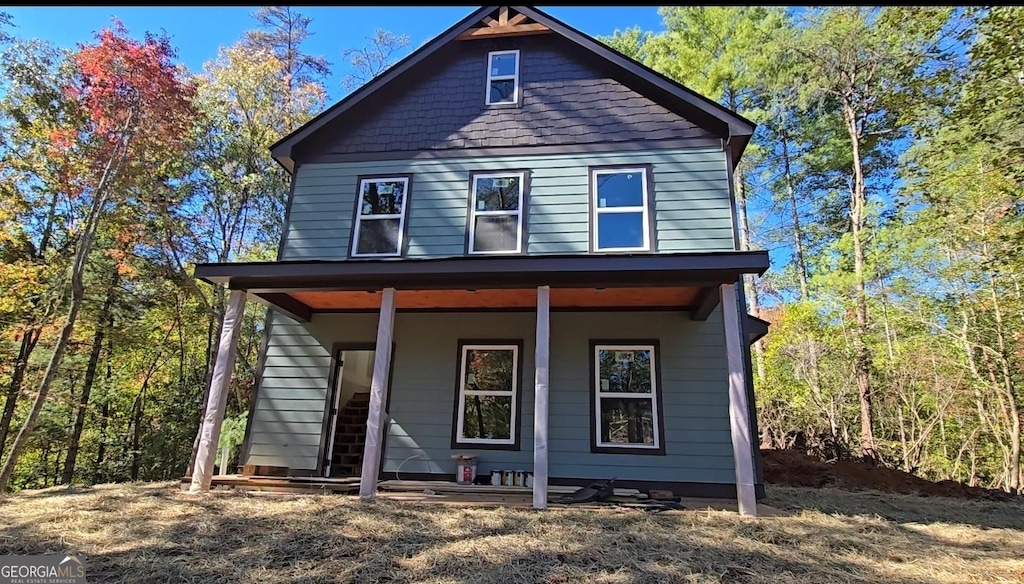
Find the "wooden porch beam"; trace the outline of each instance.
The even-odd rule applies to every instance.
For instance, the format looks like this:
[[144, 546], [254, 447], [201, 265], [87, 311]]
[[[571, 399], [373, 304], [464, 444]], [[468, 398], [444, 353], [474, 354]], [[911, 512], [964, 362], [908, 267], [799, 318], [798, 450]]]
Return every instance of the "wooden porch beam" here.
[[700, 292], [694, 307], [691, 311], [691, 320], [698, 321], [706, 321], [718, 305], [720, 300], [720, 293], [718, 287], [707, 287]]
[[737, 284], [721, 284], [720, 289], [722, 305], [728, 369], [729, 405], [731, 436], [734, 456], [737, 497], [740, 514], [752, 517], [757, 517], [755, 486], [755, 475], [749, 411], [750, 406], [746, 389], [746, 372], [742, 351], [749, 350], [742, 333], [741, 313], [736, 290]]
[[552, 31], [548, 27], [540, 23], [525, 23], [527, 24], [493, 26], [471, 29], [458, 35], [455, 40], [468, 40], [484, 38], [495, 38], [536, 34], [550, 33]]
[[218, 351], [210, 384], [206, 408], [200, 430], [199, 439], [189, 492], [194, 494], [209, 491], [213, 475], [214, 466], [227, 399], [229, 386], [237, 352], [237, 346], [246, 299], [246, 292], [241, 290], [232, 290], [228, 300], [219, 339]]
[[395, 311], [395, 288], [385, 288], [383, 292], [378, 324], [372, 377], [359, 493], [362, 499], [372, 499], [376, 490], [380, 466], [381, 445], [383, 440], [383, 428], [386, 416], [384, 405], [387, 400], [388, 378], [390, 369]]
[[547, 509], [548, 473], [548, 418], [549, 390], [548, 385], [549, 373], [550, 305], [550, 286], [540, 286], [537, 290], [537, 308], [535, 361], [534, 463], [533, 508], [538, 509]]

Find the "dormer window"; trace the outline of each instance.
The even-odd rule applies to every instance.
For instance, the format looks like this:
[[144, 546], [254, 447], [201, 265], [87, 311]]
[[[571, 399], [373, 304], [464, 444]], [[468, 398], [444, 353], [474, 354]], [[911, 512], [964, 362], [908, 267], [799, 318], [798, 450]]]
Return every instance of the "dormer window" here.
[[486, 105], [509, 104], [517, 104], [519, 100], [519, 50], [507, 50], [503, 51], [496, 51], [488, 53], [487, 95], [486, 100]]

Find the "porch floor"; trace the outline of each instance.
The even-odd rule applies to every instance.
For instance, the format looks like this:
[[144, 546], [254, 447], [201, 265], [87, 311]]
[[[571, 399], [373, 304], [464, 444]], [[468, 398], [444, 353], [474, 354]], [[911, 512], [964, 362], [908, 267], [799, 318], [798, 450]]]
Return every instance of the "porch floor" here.
[[[532, 490], [528, 488], [484, 485], [462, 485], [448, 481], [412, 481], [388, 480], [379, 482], [376, 497], [383, 500], [462, 507], [490, 508], [501, 507], [532, 509]], [[213, 477], [212, 487], [234, 488], [271, 494], [336, 494], [357, 495], [359, 488], [359, 477], [330, 478], [314, 477], [286, 477], [219, 475]], [[643, 500], [621, 497], [618, 502], [565, 504], [557, 502], [557, 496], [574, 492], [578, 487], [566, 486], [549, 486], [549, 508], [576, 508], [624, 511], [642, 509]], [[737, 500], [727, 499], [683, 497], [679, 502], [683, 509], [665, 510], [658, 513], [681, 513], [687, 511], [709, 510], [738, 511]], [[758, 516], [769, 517], [787, 515], [783, 511], [763, 503], [757, 503]], [[181, 489], [188, 489], [190, 478], [186, 477], [181, 480]]]

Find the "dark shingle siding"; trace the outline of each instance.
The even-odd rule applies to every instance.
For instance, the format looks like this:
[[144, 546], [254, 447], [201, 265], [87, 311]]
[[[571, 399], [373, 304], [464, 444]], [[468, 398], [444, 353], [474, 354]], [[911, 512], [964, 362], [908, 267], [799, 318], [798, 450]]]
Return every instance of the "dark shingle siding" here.
[[[320, 137], [312, 140], [305, 151], [316, 155], [460, 148], [482, 148], [660, 140], [711, 136], [711, 134], [622, 84], [586, 58], [594, 59], [569, 41], [553, 34], [482, 41], [455, 42], [443, 48], [400, 78], [393, 87], [385, 87], [320, 131]], [[489, 51], [520, 48], [521, 107], [485, 106], [486, 56]]]

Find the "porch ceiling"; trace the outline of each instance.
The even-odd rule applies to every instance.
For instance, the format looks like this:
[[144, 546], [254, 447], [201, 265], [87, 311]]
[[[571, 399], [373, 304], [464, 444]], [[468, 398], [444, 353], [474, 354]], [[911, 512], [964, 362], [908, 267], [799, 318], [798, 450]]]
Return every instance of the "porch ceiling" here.
[[[699, 296], [700, 287], [623, 287], [619, 288], [552, 288], [550, 300], [552, 308], [674, 308], [682, 310], [693, 305]], [[396, 309], [513, 309], [518, 308], [531, 309], [536, 307], [536, 290], [532, 288], [510, 289], [396, 290]], [[363, 310], [379, 310], [381, 303], [382, 291], [336, 291], [295, 291], [287, 293], [291, 298], [304, 304], [314, 311]]]
[[395, 288], [397, 309], [534, 309], [537, 286], [550, 286], [552, 309], [644, 308], [690, 310], [694, 320], [705, 320], [718, 303], [718, 285], [736, 283], [744, 273], [764, 274], [769, 265], [767, 251], [727, 251], [715, 252], [525, 256], [472, 256], [423, 259], [331, 260], [206, 264], [197, 265], [195, 276], [211, 284], [226, 284], [229, 288], [248, 291], [250, 297], [298, 320], [309, 320], [315, 311], [376, 310], [381, 306], [381, 289]]

